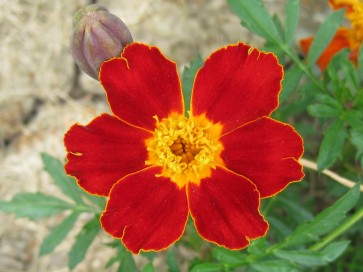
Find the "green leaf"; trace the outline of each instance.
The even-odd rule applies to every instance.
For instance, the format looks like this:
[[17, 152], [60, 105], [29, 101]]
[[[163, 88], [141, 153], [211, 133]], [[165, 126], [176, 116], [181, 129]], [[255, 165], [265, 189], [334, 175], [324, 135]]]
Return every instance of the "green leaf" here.
[[58, 226], [54, 228], [42, 242], [39, 255], [42, 256], [51, 253], [56, 247], [58, 245], [64, 240], [74, 225], [78, 218], [79, 214], [78, 212], [73, 212], [61, 222]]
[[121, 255], [120, 264], [117, 270], [117, 272], [123, 272], [138, 271], [134, 260], [131, 253], [129, 252], [130, 251], [124, 250]]
[[298, 25], [300, 13], [300, 0], [288, 0], [288, 1], [285, 8], [285, 33], [286, 45], [290, 45], [293, 40], [294, 40]]
[[363, 43], [360, 47], [358, 54], [358, 72], [357, 72], [361, 83], [363, 80]]
[[270, 260], [266, 261], [259, 261], [251, 265], [254, 269], [260, 272], [295, 272], [299, 271], [294, 264], [288, 261], [284, 260]]
[[225, 264], [238, 264], [244, 261], [245, 257], [245, 255], [240, 252], [242, 251], [234, 251], [228, 250], [222, 247], [217, 247], [213, 249], [212, 253], [213, 257], [217, 259], [219, 261]]
[[267, 216], [267, 220], [269, 223], [271, 227], [271, 231], [275, 231], [279, 238], [280, 237], [286, 237], [286, 235], [288, 235], [292, 233], [292, 231], [291, 227], [281, 220], [282, 218], [271, 216]]
[[69, 261], [68, 266], [70, 270], [74, 269], [84, 258], [87, 252], [89, 247], [97, 235], [100, 229], [100, 225], [99, 220], [96, 216], [93, 219], [86, 223], [77, 235], [76, 238], [75, 242], [72, 247], [69, 253]]
[[175, 250], [174, 247], [171, 247], [168, 251], [166, 256], [166, 260], [168, 267], [168, 271], [171, 272], [180, 272], [178, 262], [175, 254]]
[[62, 211], [73, 208], [73, 205], [62, 200], [42, 193], [36, 192], [38, 193], [20, 193], [14, 196], [12, 200], [8, 201], [0, 201], [0, 210], [9, 213], [15, 213], [16, 217], [27, 217], [31, 220], [35, 220], [53, 215]]
[[64, 194], [72, 199], [77, 203], [83, 203], [80, 193], [81, 193], [81, 189], [77, 185], [74, 178], [72, 178], [65, 173], [64, 167], [61, 161], [47, 154], [43, 153], [42, 152], [41, 156], [45, 170], [48, 172], [53, 179], [56, 185], [61, 189]]
[[244, 25], [256, 34], [270, 41], [277, 42], [281, 42], [281, 38], [279, 36], [278, 31], [271, 16], [261, 0], [248, 1], [244, 0], [227, 0], [232, 9], [242, 21]]
[[324, 138], [321, 144], [317, 161], [318, 169], [320, 171], [333, 165], [336, 160], [340, 157], [344, 146], [347, 134], [344, 129], [342, 122], [338, 121], [331, 126], [326, 130], [324, 134]]
[[156, 272], [156, 271], [152, 263], [149, 263], [143, 267], [142, 272]]
[[194, 82], [195, 76], [197, 72], [203, 64], [203, 60], [200, 55], [197, 55], [190, 65], [189, 67], [185, 67], [184, 70], [182, 78], [182, 85], [183, 93], [185, 108], [185, 112], [189, 111], [190, 107], [190, 103], [192, 90]]
[[338, 200], [329, 207], [323, 211], [312, 220], [303, 224], [299, 225], [295, 231], [291, 235], [286, 238], [281, 247], [285, 247], [298, 245], [305, 244], [310, 242], [319, 240], [319, 236], [327, 233], [336, 228], [345, 217], [346, 213], [354, 206], [357, 201], [359, 197], [359, 186], [358, 184], [350, 190]]
[[298, 250], [288, 251], [279, 250], [273, 253], [280, 258], [288, 260], [302, 265], [311, 267], [316, 266], [320, 266], [325, 265], [333, 261], [343, 253], [349, 244], [349, 241], [341, 241], [332, 243], [326, 247], [323, 251], [319, 252], [312, 251], [306, 250]]
[[248, 253], [249, 253], [252, 255], [258, 255], [263, 254], [266, 250], [266, 239], [265, 237], [261, 237], [261, 238], [253, 240], [251, 242], [247, 249]]
[[307, 65], [310, 66], [314, 64], [323, 52], [327, 47], [331, 41], [337, 30], [340, 25], [341, 27], [344, 16], [345, 10], [341, 9], [330, 14], [325, 21], [319, 28], [313, 40], [307, 56]]
[[335, 117], [339, 116], [339, 110], [328, 105], [322, 104], [315, 104], [314, 105], [310, 105], [307, 109], [309, 114], [315, 117], [320, 117], [318, 118], [325, 117]]
[[313, 214], [309, 211], [304, 208], [300, 203], [300, 205], [293, 201], [284, 197], [280, 196], [278, 199], [279, 202], [283, 203], [283, 205], [284, 209], [288, 212], [289, 216], [295, 219], [295, 221], [300, 223], [301, 222], [313, 219]]
[[302, 77], [303, 73], [301, 69], [297, 66], [293, 66], [293, 67], [288, 69], [285, 73], [284, 78], [282, 82], [282, 90], [279, 97], [280, 103], [285, 102], [290, 95], [296, 90]]
[[191, 272], [217, 272], [221, 271], [222, 267], [222, 265], [221, 264], [211, 263], [201, 263], [203, 264], [199, 264], [192, 268]]

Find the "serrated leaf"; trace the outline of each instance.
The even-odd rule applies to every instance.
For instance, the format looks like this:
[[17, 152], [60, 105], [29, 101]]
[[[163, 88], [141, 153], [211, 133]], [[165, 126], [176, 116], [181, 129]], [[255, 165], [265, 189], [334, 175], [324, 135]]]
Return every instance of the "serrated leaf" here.
[[260, 261], [252, 264], [251, 267], [252, 267], [259, 272], [295, 272], [299, 271], [294, 264], [288, 261], [284, 260], [269, 260], [267, 261]]
[[244, 25], [256, 34], [270, 41], [277, 42], [281, 42], [281, 38], [279, 36], [278, 31], [271, 16], [261, 0], [248, 1], [244, 0], [227, 0], [232, 9], [242, 21]]
[[79, 214], [78, 212], [73, 212], [67, 217], [57, 226], [46, 236], [42, 242], [39, 255], [42, 256], [50, 253], [65, 239], [67, 235], [73, 227], [78, 218]]
[[237, 264], [242, 263], [246, 256], [239, 251], [234, 251], [228, 250], [222, 247], [216, 247], [212, 252], [212, 256], [216, 259], [222, 263], [227, 264]]
[[81, 189], [77, 185], [74, 179], [68, 176], [65, 172], [64, 167], [61, 161], [47, 154], [43, 153], [42, 152], [41, 157], [43, 162], [44, 168], [53, 179], [55, 183], [61, 190], [64, 194], [72, 199], [77, 203], [83, 203], [81, 196]]
[[203, 60], [200, 55], [197, 55], [190, 65], [189, 67], [185, 67], [183, 72], [182, 79], [182, 85], [183, 93], [185, 108], [185, 112], [189, 111], [190, 107], [190, 103], [192, 90], [194, 82], [195, 77], [197, 72], [203, 64]]
[[319, 236], [326, 234], [340, 224], [340, 222], [344, 219], [347, 212], [354, 206], [357, 201], [359, 197], [359, 188], [358, 184], [350, 190], [338, 200], [329, 207], [323, 211], [312, 220], [308, 222], [302, 224], [298, 226], [296, 230], [289, 236], [285, 240], [282, 244], [284, 248], [285, 247], [300, 245], [319, 240]]
[[168, 271], [171, 272], [180, 272], [178, 262], [176, 257], [174, 248], [173, 247], [169, 249], [166, 256], [166, 260], [168, 267]]
[[289, 96], [295, 91], [303, 75], [303, 73], [301, 69], [297, 66], [293, 66], [293, 67], [288, 69], [285, 73], [282, 83], [282, 90], [280, 94], [279, 99], [280, 103], [286, 101]]
[[344, 129], [342, 122], [338, 121], [331, 126], [325, 131], [323, 140], [319, 149], [319, 153], [317, 161], [318, 169], [320, 171], [333, 165], [336, 160], [340, 157], [344, 146], [347, 134]]
[[294, 39], [298, 25], [300, 13], [300, 0], [288, 0], [288, 1], [285, 8], [285, 36], [286, 44], [289, 46]]
[[341, 8], [340, 10], [333, 12], [329, 15], [327, 17], [323, 24], [319, 28], [313, 40], [308, 53], [306, 62], [308, 66], [312, 65], [316, 62], [323, 52], [327, 47], [331, 41], [339, 27], [342, 23], [344, 16], [345, 11]]
[[68, 256], [69, 257], [69, 261], [68, 266], [70, 270], [74, 269], [84, 258], [87, 252], [89, 247], [97, 235], [100, 229], [100, 226], [99, 219], [95, 217], [93, 219], [86, 223], [77, 235], [76, 238], [75, 243], [73, 244]]
[[58, 198], [41, 193], [37, 192], [38, 193], [20, 193], [14, 196], [12, 200], [8, 201], [0, 201], [0, 210], [9, 213], [15, 213], [16, 217], [27, 217], [31, 220], [36, 220], [41, 218], [48, 217], [61, 212], [65, 210], [73, 208], [73, 205], [62, 200]]
[[316, 266], [320, 266], [325, 265], [333, 261], [342, 254], [349, 244], [349, 241], [342, 241], [338, 242], [335, 242], [328, 245], [324, 250], [320, 252], [305, 250], [298, 250], [288, 251], [279, 250], [273, 253], [279, 257], [302, 265], [311, 267]]
[[191, 272], [217, 272], [221, 271], [222, 266], [221, 264], [211, 263], [201, 263], [203, 264], [199, 264], [192, 268]]

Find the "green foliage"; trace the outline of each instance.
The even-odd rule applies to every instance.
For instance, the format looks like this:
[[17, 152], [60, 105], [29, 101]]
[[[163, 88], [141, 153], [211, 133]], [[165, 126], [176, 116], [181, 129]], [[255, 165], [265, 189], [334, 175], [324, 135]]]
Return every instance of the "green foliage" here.
[[319, 252], [308, 250], [295, 250], [287, 251], [279, 250], [274, 253], [277, 257], [299, 264], [310, 267], [319, 266], [325, 265], [333, 261], [343, 253], [347, 247], [350, 241], [341, 241], [332, 243], [327, 247], [323, 251]]
[[354, 206], [358, 199], [359, 195], [359, 187], [358, 185], [349, 191], [342, 197], [329, 207], [323, 211], [312, 220], [299, 225], [295, 231], [284, 240], [283, 245], [284, 247], [288, 247], [300, 245], [308, 243], [314, 241], [318, 241], [320, 236], [325, 234], [337, 227], [342, 221], [345, 217], [347, 212]]
[[189, 111], [190, 107], [191, 97], [193, 87], [195, 76], [197, 72], [203, 64], [203, 60], [200, 55], [197, 55], [190, 65], [189, 67], [185, 67], [184, 70], [182, 77], [182, 86], [184, 101], [185, 108], [185, 112]]
[[232, 9], [238, 16], [242, 20], [242, 24], [256, 34], [264, 38], [268, 41], [280, 41], [281, 39], [278, 29], [276, 26], [274, 21], [266, 8], [261, 0], [250, 1], [240, 0], [227, 0]]
[[52, 177], [54, 182], [60, 188], [64, 194], [73, 200], [77, 203], [83, 203], [83, 201], [80, 193], [81, 189], [77, 185], [73, 178], [67, 175], [64, 170], [63, 165], [59, 160], [47, 154], [43, 153], [42, 152], [41, 157], [43, 162], [44, 168], [48, 174]]
[[311, 45], [311, 47], [307, 56], [307, 60], [306, 62], [308, 66], [312, 66], [316, 61], [328, 45], [332, 39], [338, 28], [342, 23], [344, 14], [344, 10], [339, 10], [330, 14], [318, 30]]
[[293, 41], [294, 40], [298, 25], [299, 21], [300, 11], [300, 0], [289, 0], [286, 5], [285, 10], [285, 24], [286, 28], [285, 33], [285, 40], [286, 44], [290, 45]]
[[14, 196], [12, 200], [8, 201], [0, 201], [0, 210], [10, 213], [15, 213], [16, 217], [27, 217], [32, 220], [36, 220], [41, 218], [48, 217], [61, 212], [68, 209], [72, 208], [72, 205], [58, 198], [41, 193], [20, 193]]
[[73, 270], [84, 258], [86, 254], [89, 247], [97, 235], [99, 231], [100, 227], [99, 218], [95, 217], [94, 218], [87, 222], [76, 236], [76, 240], [71, 249], [68, 256], [69, 257], [69, 261], [68, 266], [70, 270]]
[[56, 247], [58, 245], [62, 242], [73, 227], [77, 220], [80, 213], [78, 212], [73, 212], [67, 217], [56, 227], [50, 232], [42, 242], [39, 255], [42, 256], [51, 253]]

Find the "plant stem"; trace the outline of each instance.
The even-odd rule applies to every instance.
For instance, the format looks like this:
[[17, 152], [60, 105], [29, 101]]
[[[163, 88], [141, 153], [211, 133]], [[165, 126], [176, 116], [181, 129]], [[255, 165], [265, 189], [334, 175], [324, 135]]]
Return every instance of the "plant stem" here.
[[315, 77], [307, 68], [299, 58], [289, 49], [286, 45], [279, 42], [278, 43], [279, 47], [291, 58], [300, 69], [300, 70], [304, 72], [309, 79], [322, 91], [326, 93], [327, 93], [327, 90], [325, 88]]
[[[353, 181], [352, 181], [340, 176], [333, 172], [329, 170], [326, 169], [321, 172], [321, 173], [328, 176], [339, 183], [349, 188], [350, 188], [354, 187], [356, 183]], [[305, 167], [311, 169], [315, 171], [318, 171], [318, 168], [316, 163], [303, 158], [302, 158], [298, 161]], [[360, 191], [362, 191], [363, 193], [363, 185], [360, 185]]]
[[336, 238], [348, 229], [353, 225], [363, 218], [363, 207], [362, 207], [357, 211], [350, 217], [341, 225], [336, 229], [330, 233], [319, 242], [315, 244], [309, 248], [310, 250], [317, 251], [323, 248], [333, 240]]

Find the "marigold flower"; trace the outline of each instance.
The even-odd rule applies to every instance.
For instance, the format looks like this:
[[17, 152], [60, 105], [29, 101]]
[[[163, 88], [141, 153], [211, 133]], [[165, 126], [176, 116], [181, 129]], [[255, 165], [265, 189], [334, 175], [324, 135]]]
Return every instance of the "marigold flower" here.
[[[361, 45], [363, 41], [363, 3], [359, 0], [329, 0], [329, 4], [334, 10], [342, 8], [346, 8], [346, 16], [351, 24], [351, 28], [344, 27], [340, 27], [337, 32], [328, 46], [322, 54], [317, 61], [317, 63], [321, 70], [325, 70], [326, 67], [334, 55], [343, 49], [348, 48], [351, 52], [349, 58], [353, 63], [357, 64], [358, 52]], [[313, 36], [300, 40], [300, 45], [304, 54], [307, 54], [312, 42]]]
[[74, 124], [66, 134], [64, 140], [68, 154], [65, 168], [67, 173], [77, 178], [79, 186], [91, 194], [108, 196], [108, 201], [100, 220], [103, 228], [115, 238], [120, 238], [126, 247], [133, 252], [164, 249], [182, 237], [189, 213], [200, 235], [207, 240], [230, 249], [240, 249], [246, 247], [251, 240], [265, 235], [269, 226], [259, 211], [260, 199], [270, 197], [283, 190], [289, 183], [301, 180], [304, 175], [298, 160], [303, 154], [303, 141], [293, 127], [270, 118], [270, 114], [277, 108], [283, 70], [273, 53], [265, 53], [241, 43], [220, 49], [211, 55], [197, 74], [193, 88], [189, 117], [185, 116], [181, 85], [175, 63], [164, 57], [158, 48], [137, 43], [133, 43], [125, 48], [121, 56], [107, 61], [101, 66], [100, 81], [104, 88], [113, 114], [102, 114], [85, 126]]

